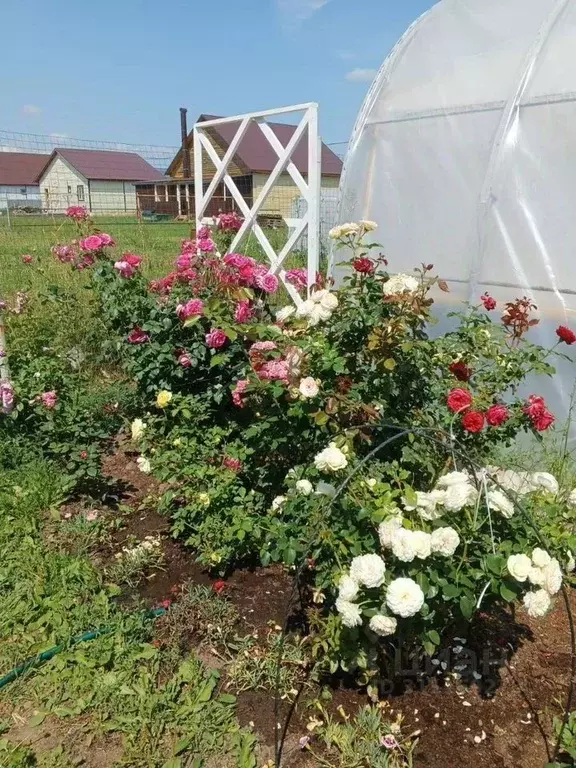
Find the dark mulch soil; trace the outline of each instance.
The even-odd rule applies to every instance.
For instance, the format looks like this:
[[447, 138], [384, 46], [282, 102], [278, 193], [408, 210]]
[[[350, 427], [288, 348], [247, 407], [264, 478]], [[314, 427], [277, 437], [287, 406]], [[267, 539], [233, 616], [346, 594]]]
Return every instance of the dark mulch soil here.
[[[558, 702], [566, 699], [570, 670], [570, 636], [566, 609], [560, 596], [553, 612], [544, 620], [528, 620], [524, 613], [515, 617], [505, 613], [497, 617], [479, 617], [464, 642], [455, 639], [442, 658], [448, 664], [442, 679], [435, 673], [438, 667], [429, 667], [430, 676], [424, 677], [405, 672], [384, 688], [392, 714], [401, 712], [409, 729], [421, 732], [414, 768], [461, 768], [473, 764], [475, 768], [543, 768], [548, 760], [546, 741], [551, 739], [551, 717], [559, 712]], [[105, 460], [105, 471], [125, 487], [123, 502], [135, 506], [135, 512], [116, 535], [112, 545], [115, 551], [131, 536], [141, 538], [152, 533], [162, 535], [166, 566], [138, 588], [139, 596], [152, 606], [173, 595], [170, 588], [189, 581], [209, 585], [214, 579], [194, 562], [191, 553], [169, 537], [168, 522], [154, 510], [153, 499], [161, 489], [153, 479], [138, 470], [134, 456], [120, 447], [116, 453]], [[293, 586], [293, 578], [279, 567], [236, 572], [227, 580], [226, 595], [238, 607], [245, 632], [266, 631], [271, 624], [284, 624]], [[288, 702], [282, 702], [279, 719], [275, 715], [273, 695], [261, 692], [249, 692], [239, 695], [238, 716], [243, 725], [252, 723], [273, 759], [274, 734], [279, 722], [285, 738], [282, 764], [288, 768], [307, 768], [313, 764], [298, 748], [298, 739], [306, 733], [307, 711], [301, 704], [292, 713]], [[329, 708], [335, 714], [341, 706], [350, 715], [369, 700], [360, 692], [334, 684], [333, 700]], [[467, 672], [476, 671], [465, 683], [449, 674], [456, 664], [467, 662]], [[576, 595], [570, 594], [572, 609], [576, 614]], [[470, 653], [475, 653], [476, 662], [470, 662]]]

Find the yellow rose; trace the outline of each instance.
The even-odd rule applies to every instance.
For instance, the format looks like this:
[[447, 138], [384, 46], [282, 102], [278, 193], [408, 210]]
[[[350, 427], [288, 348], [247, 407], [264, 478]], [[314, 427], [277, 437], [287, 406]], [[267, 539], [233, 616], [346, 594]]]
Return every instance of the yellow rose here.
[[198, 496], [198, 502], [204, 506], [206, 507], [210, 506], [210, 496], [206, 493], [200, 493]]
[[161, 408], [165, 408], [172, 399], [172, 392], [165, 390], [163, 390], [158, 393], [156, 400], [157, 406]]

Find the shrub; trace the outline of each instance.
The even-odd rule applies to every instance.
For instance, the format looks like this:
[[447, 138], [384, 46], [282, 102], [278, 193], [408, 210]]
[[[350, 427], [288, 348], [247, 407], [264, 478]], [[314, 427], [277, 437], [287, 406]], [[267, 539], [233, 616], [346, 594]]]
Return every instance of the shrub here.
[[497, 302], [489, 295], [453, 314], [454, 329], [440, 336], [430, 336], [434, 290], [449, 290], [425, 263], [412, 274], [391, 274], [377, 244], [364, 245], [364, 235], [376, 226], [371, 222], [344, 225], [331, 233], [339, 245], [353, 250], [352, 269], [338, 290], [320, 277], [307, 294], [303, 270], [293, 270], [286, 276], [303, 296], [296, 306], [276, 307], [278, 280], [264, 265], [239, 254], [220, 255], [210, 229], [202, 227], [194, 241], [185, 241], [172, 273], [147, 285], [140, 272], [142, 258], [130, 253], [111, 259], [109, 236], [89, 233], [89, 223], [82, 221], [80, 247], [63, 246], [73, 265], [88, 268], [106, 333], [106, 344], [136, 382], [143, 405], [141, 419], [133, 424], [133, 439], [141, 451], [140, 468], [155, 471], [169, 486], [162, 503], [173, 515], [174, 532], [194, 547], [200, 560], [221, 569], [256, 558], [293, 565], [306, 562], [313, 574], [317, 599], [338, 610], [328, 616], [323, 631], [333, 666], [369, 668], [384, 648], [382, 636], [434, 650], [445, 627], [498, 603], [517, 599], [532, 578], [525, 604], [532, 615], [543, 613], [559, 586], [559, 570], [566, 562], [566, 550], [539, 554], [542, 543], [523, 515], [513, 513], [516, 496], [528, 482], [527, 506], [550, 502], [554, 484], [544, 478], [514, 478], [483, 470], [497, 451], [512, 443], [523, 429], [539, 437], [555, 421], [541, 396], [519, 397], [518, 388], [529, 373], [553, 374], [550, 358], [576, 339], [569, 329], [559, 327], [557, 346], [547, 351], [527, 340], [536, 309], [527, 297], [506, 304], [496, 321], [491, 318]]

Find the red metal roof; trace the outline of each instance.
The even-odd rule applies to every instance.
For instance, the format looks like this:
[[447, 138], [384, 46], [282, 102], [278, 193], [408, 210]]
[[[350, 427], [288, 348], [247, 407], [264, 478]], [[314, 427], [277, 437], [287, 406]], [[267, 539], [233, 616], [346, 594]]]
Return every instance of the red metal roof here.
[[150, 182], [164, 180], [164, 175], [152, 166], [139, 155], [135, 153], [115, 151], [56, 148], [40, 173], [41, 176], [55, 156], [60, 156], [87, 179], [92, 180], [137, 181]]
[[0, 185], [21, 186], [30, 186], [38, 184], [38, 176], [48, 160], [49, 155], [32, 153], [8, 152], [0, 152]]
[[[271, 173], [278, 160], [278, 156], [256, 123], [252, 122], [249, 126], [236, 152], [236, 158], [240, 166], [245, 166], [248, 173]], [[341, 159], [323, 142], [321, 156], [321, 172], [323, 176], [340, 176], [343, 164]], [[301, 173], [307, 173], [308, 154], [307, 139], [306, 131], [292, 154], [292, 160], [294, 164]], [[215, 132], [227, 147], [232, 141], [240, 123], [234, 122], [214, 126], [207, 130]], [[284, 147], [288, 144], [297, 127], [289, 124], [268, 122], [268, 124]], [[198, 122], [220, 119], [216, 116], [208, 115], [200, 115]], [[181, 155], [180, 149], [167, 171], [168, 175]], [[188, 138], [188, 146], [192, 144], [193, 131]]]

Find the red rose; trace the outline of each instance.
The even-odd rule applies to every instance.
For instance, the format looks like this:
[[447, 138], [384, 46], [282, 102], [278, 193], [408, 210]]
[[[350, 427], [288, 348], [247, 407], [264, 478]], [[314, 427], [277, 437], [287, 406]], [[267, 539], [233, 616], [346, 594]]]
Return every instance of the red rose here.
[[33, 262], [33, 257], [30, 255], [23, 255], [22, 258], [23, 263], [30, 264]]
[[502, 404], [497, 404], [490, 407], [486, 413], [486, 420], [489, 425], [495, 427], [501, 426], [504, 423], [510, 418], [510, 413], [507, 407]]
[[164, 599], [158, 606], [167, 610], [171, 605], [171, 602], [173, 602], [169, 599]]
[[140, 326], [136, 325], [128, 335], [127, 338], [127, 342], [134, 344], [139, 344], [148, 342], [150, 337]]
[[470, 411], [465, 414], [462, 420], [462, 427], [467, 431], [473, 433], [478, 433], [483, 429], [485, 420], [483, 413], [475, 411]]
[[88, 454], [87, 451], [83, 451], [80, 453], [80, 457], [83, 459], [87, 459], [88, 458]]
[[220, 579], [216, 581], [215, 581], [212, 586], [213, 590], [218, 594], [220, 594], [224, 591], [226, 587], [226, 583], [224, 580]]
[[576, 340], [576, 334], [572, 330], [565, 326], [559, 326], [556, 331], [557, 336], [559, 337], [560, 341], [564, 342], [569, 345], [573, 344]]
[[469, 391], [461, 388], [456, 388], [451, 390], [447, 398], [447, 405], [453, 412], [458, 413], [469, 408], [472, 404], [472, 396]]
[[554, 415], [546, 409], [545, 409], [531, 420], [534, 427], [538, 431], [544, 431], [551, 427], [554, 423], [555, 419]]
[[449, 367], [450, 372], [459, 380], [464, 382], [469, 380], [472, 374], [472, 369], [468, 366], [462, 361], [452, 363]]
[[242, 466], [242, 462], [238, 458], [227, 456], [225, 456], [223, 460], [223, 465], [227, 468], [235, 472], [239, 472]]
[[481, 300], [486, 310], [490, 311], [491, 310], [495, 309], [497, 304], [495, 299], [486, 292], [481, 296]]
[[543, 413], [546, 409], [545, 402], [543, 397], [534, 395], [530, 395], [528, 398], [528, 404], [524, 408], [524, 413], [532, 419], [537, 417]]
[[352, 260], [352, 265], [355, 270], [360, 273], [365, 274], [372, 274], [375, 270], [375, 265], [369, 258], [365, 257], [358, 257]]

